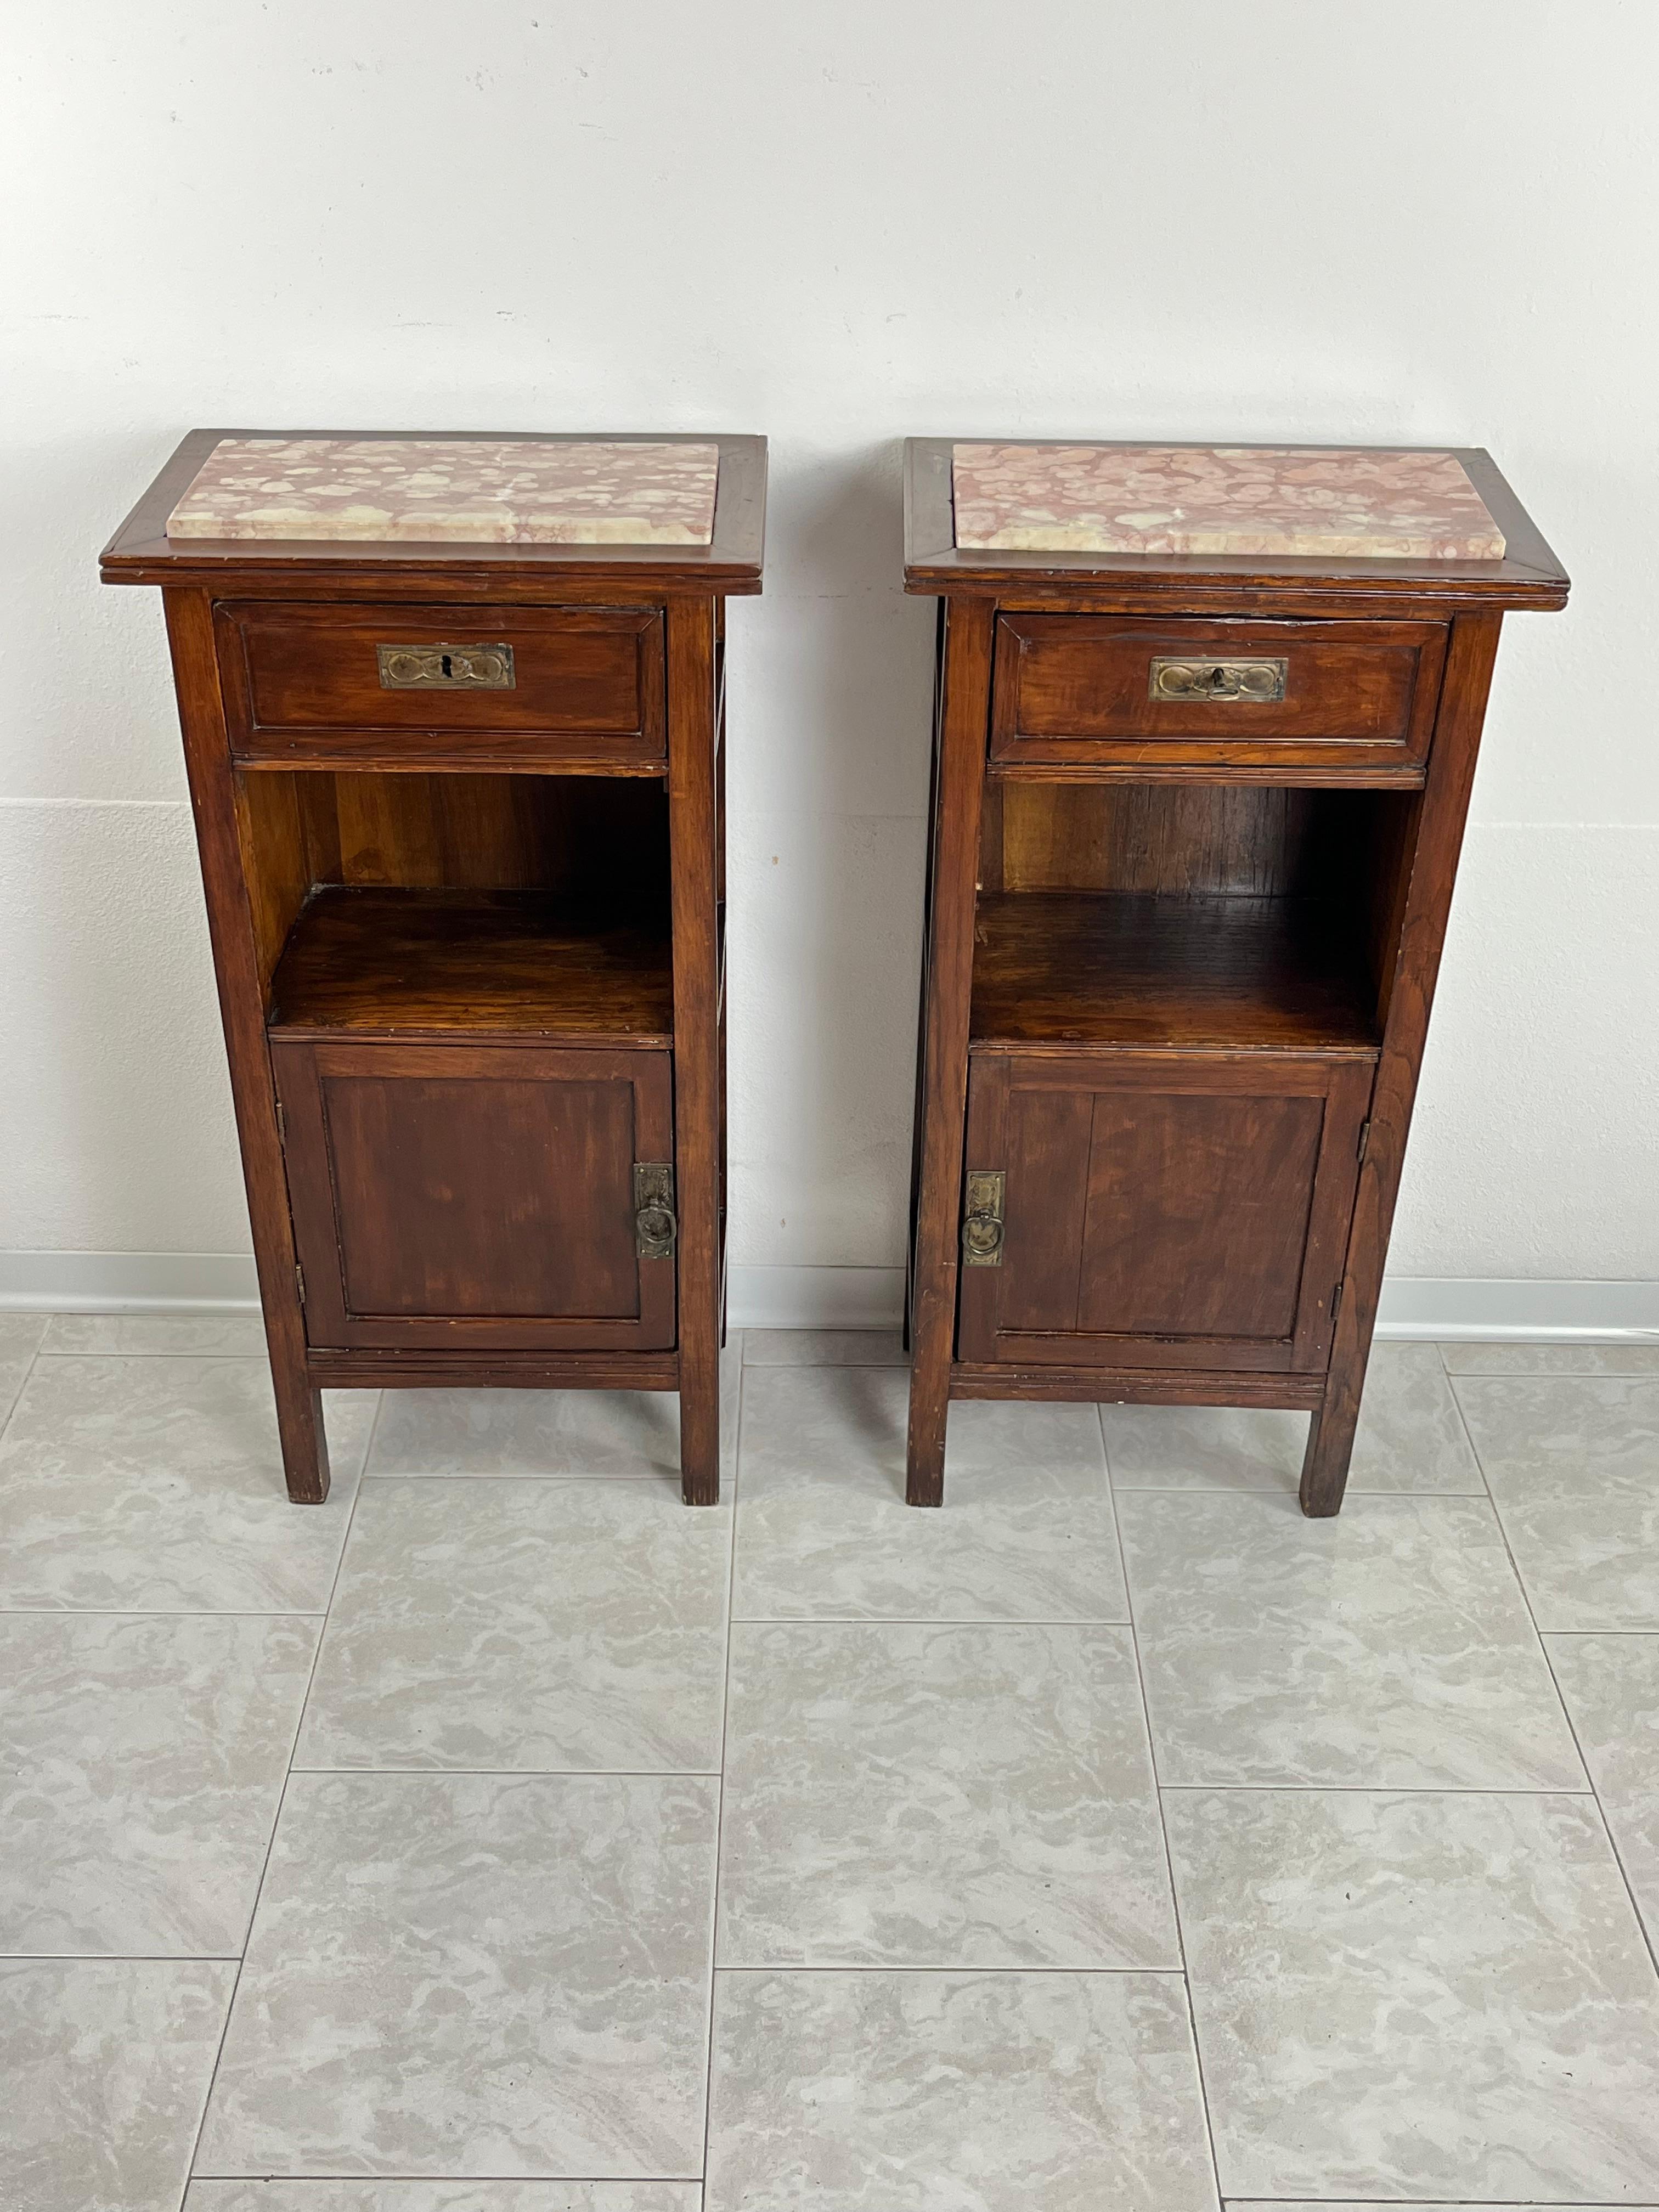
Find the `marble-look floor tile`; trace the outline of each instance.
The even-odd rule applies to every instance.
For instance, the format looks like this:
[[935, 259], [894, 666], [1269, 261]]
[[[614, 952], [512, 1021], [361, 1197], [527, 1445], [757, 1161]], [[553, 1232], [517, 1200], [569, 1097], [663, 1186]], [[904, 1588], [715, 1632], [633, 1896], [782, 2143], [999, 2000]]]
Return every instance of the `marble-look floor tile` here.
[[51, 1318], [41, 1349], [47, 1354], [189, 1355], [264, 1358], [267, 1351], [262, 1317], [256, 1312], [214, 1314], [85, 1313], [58, 1314]]
[[1446, 1370], [1450, 1376], [1659, 1376], [1659, 1342], [1582, 1340], [1550, 1343], [1531, 1343], [1460, 1341], [1442, 1343], [1439, 1347]]
[[361, 1390], [325, 1395], [333, 1484], [325, 1505], [293, 1506], [284, 1489], [270, 1372], [263, 1359], [61, 1355], [37, 1360], [0, 1445], [0, 1607], [142, 1611], [312, 1611], [325, 1607], [380, 1394]]
[[694, 2179], [702, 2155], [717, 1784], [703, 1778], [296, 1775], [289, 1784], [196, 2161], [202, 2173]]
[[[1234, 2198], [1227, 2200], [1227, 2212], [1401, 2212], [1397, 2203], [1316, 2200], [1297, 2202], [1282, 2200], [1260, 2201]], [[1411, 2212], [1492, 2212], [1492, 2207], [1470, 2203], [1426, 2203], [1413, 2199]], [[1612, 2208], [1588, 2208], [1563, 2203], [1552, 2205], [1529, 2204], [1525, 2212], [1612, 2212]], [[1634, 2200], [1626, 2200], [1627, 2209]]]
[[[1307, 1438], [1308, 1415], [1275, 1409], [1107, 1406], [1101, 1407], [1109, 1464], [1115, 1489], [1297, 1489]], [[1479, 1495], [1484, 1486], [1436, 1346], [1431, 1344], [1382, 1342], [1373, 1346], [1349, 1476], [1350, 1492]]]
[[1118, 1508], [1160, 1778], [1166, 1784], [1309, 1784], [1366, 1787], [1584, 1790], [1587, 1781], [1491, 1504], [1485, 1498], [1353, 1496], [1336, 1519], [1305, 1520], [1293, 1498], [1261, 1495], [1123, 1492]]
[[230, 1957], [241, 1952], [316, 1649], [317, 1621], [271, 1616], [134, 1617], [15, 1612], [0, 1621], [0, 1952]]
[[1659, 1945], [1659, 1634], [1557, 1636], [1548, 1638], [1549, 1656], [1630, 1886], [1652, 1940]]
[[1159, 1974], [900, 1974], [863, 1972], [718, 1974], [706, 2212], [1214, 2212], [1214, 2183], [1184, 1991], [1179, 1976]]
[[974, 1402], [951, 1407], [944, 1509], [914, 1509], [904, 1504], [904, 1450], [908, 1376], [902, 1369], [751, 1368], [746, 1372], [735, 1611], [738, 1617], [1073, 1620], [1125, 1624], [1129, 1617], [1095, 1409], [1088, 1406]]
[[730, 1675], [720, 1885], [720, 1954], [721, 1964], [966, 1966], [1179, 1967], [1180, 1958], [1133, 1643], [1127, 1630], [1072, 1626], [793, 1624], [734, 1628]]
[[1201, 2057], [1224, 2197], [1641, 2202], [1659, 2171], [1659, 1984], [1594, 1801], [1580, 1796], [1171, 1790], [1164, 1798]]
[[[674, 1392], [502, 1389], [410, 1389], [389, 1392], [371, 1450], [368, 1470], [374, 1474], [447, 1475], [610, 1476], [680, 1482], [678, 1398]], [[721, 1482], [729, 1482], [735, 1474], [742, 1363], [741, 1347], [730, 1345], [721, 1358]]]
[[806, 1329], [757, 1328], [746, 1331], [744, 1356], [747, 1365], [790, 1365], [908, 1366], [909, 1359], [898, 1329], [810, 1330]]
[[606, 1480], [368, 1477], [363, 1486], [334, 1597], [296, 1762], [301, 1767], [663, 1771], [715, 1770], [720, 1765], [731, 1507], [689, 1510], [669, 1486]]
[[1659, 1631], [1659, 1490], [1653, 1496], [1498, 1501], [1499, 1516], [1538, 1626], [1544, 1632]]
[[479, 2181], [240, 2180], [197, 2179], [186, 2192], [183, 2212], [700, 2212], [701, 2185], [692, 2182]]
[[16, 1401], [49, 1324], [46, 1316], [0, 1313], [0, 1431], [3, 1431], [8, 1418]]
[[230, 1963], [131, 1960], [0, 1962], [0, 2204], [15, 2212], [177, 2212], [231, 1994], [235, 1970]]
[[1563, 1499], [1650, 1498], [1659, 1494], [1659, 1378], [1547, 1376], [1504, 1378], [1459, 1377], [1454, 1387], [1492, 1494], [1504, 1506]]

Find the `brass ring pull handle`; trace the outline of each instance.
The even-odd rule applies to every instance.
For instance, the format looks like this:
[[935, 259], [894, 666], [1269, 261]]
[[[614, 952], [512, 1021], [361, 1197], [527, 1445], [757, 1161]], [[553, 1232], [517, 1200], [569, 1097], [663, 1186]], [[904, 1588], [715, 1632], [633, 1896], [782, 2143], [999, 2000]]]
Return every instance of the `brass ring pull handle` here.
[[964, 1211], [960, 1231], [964, 1265], [984, 1267], [1000, 1266], [1004, 1239], [1004, 1206], [1005, 1174], [1001, 1171], [969, 1171], [965, 1179]]
[[1195, 702], [1268, 702], [1284, 699], [1288, 661], [1281, 657], [1202, 660], [1164, 656], [1152, 659], [1148, 696], [1155, 700]]
[[677, 1218], [665, 1205], [654, 1201], [639, 1208], [635, 1215], [636, 1249], [639, 1256], [648, 1258], [666, 1258], [673, 1253], [677, 1234]]
[[672, 1164], [636, 1163], [632, 1170], [636, 1255], [642, 1259], [661, 1260], [672, 1257], [675, 1250], [678, 1227], [675, 1209]]
[[965, 1255], [970, 1262], [989, 1265], [1000, 1256], [1004, 1237], [1004, 1224], [993, 1215], [975, 1212], [965, 1216], [963, 1226], [963, 1243]]

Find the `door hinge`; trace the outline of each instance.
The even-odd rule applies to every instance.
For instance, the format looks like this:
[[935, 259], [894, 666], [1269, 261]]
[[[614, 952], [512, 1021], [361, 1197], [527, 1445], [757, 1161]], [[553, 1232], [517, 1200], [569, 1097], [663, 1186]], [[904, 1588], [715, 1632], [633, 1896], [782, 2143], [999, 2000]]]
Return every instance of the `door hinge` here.
[[1339, 1282], [1333, 1293], [1330, 1310], [1330, 1319], [1334, 1322], [1340, 1307], [1343, 1291], [1343, 1284]]
[[994, 1267], [1000, 1264], [1004, 1238], [1005, 1172], [969, 1170], [965, 1177], [964, 1211], [960, 1231], [963, 1265], [972, 1267]]
[[1357, 1145], [1357, 1158], [1362, 1164], [1365, 1158], [1368, 1148], [1371, 1121], [1368, 1117], [1362, 1124], [1359, 1130]]
[[677, 1237], [673, 1168], [668, 1163], [634, 1164], [633, 1187], [636, 1255], [645, 1259], [668, 1259], [673, 1255]]
[[286, 1137], [285, 1115], [283, 1104], [279, 1099], [276, 1105], [276, 1120], [280, 1145], [285, 1147]]
[[295, 1268], [295, 1278], [299, 1303], [303, 1307], [306, 1303], [306, 1287], [302, 1267], [297, 1262]]

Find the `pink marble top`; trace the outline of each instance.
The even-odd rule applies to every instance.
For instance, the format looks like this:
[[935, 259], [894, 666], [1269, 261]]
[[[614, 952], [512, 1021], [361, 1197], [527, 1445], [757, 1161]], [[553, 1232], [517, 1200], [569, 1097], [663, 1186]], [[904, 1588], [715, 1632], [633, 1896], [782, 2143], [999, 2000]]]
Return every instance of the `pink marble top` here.
[[958, 548], [1188, 555], [1249, 555], [1498, 560], [1506, 542], [1457, 459], [1443, 451], [1146, 446], [958, 444], [953, 449], [955, 542]]
[[214, 448], [167, 520], [170, 538], [417, 541], [541, 544], [709, 544], [720, 454], [714, 443], [409, 439], [223, 439]]

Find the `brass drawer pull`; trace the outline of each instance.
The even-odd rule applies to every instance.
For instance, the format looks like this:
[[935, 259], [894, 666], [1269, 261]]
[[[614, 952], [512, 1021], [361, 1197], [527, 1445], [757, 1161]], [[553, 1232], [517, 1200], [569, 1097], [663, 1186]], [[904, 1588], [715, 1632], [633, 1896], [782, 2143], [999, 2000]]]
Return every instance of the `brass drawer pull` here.
[[677, 1239], [677, 1221], [674, 1207], [673, 1170], [671, 1164], [635, 1163], [633, 1170], [633, 1194], [635, 1208], [635, 1242], [637, 1256], [646, 1259], [665, 1259], [672, 1256]]
[[1284, 699], [1288, 662], [1284, 657], [1204, 660], [1164, 656], [1152, 659], [1148, 695], [1152, 699], [1189, 702], [1231, 701], [1267, 702]]
[[965, 1266], [1000, 1266], [1004, 1238], [1004, 1172], [969, 1171], [965, 1179], [965, 1207], [960, 1234]]
[[516, 688], [513, 647], [504, 643], [427, 647], [382, 644], [376, 646], [380, 687], [389, 690], [422, 689], [477, 689], [504, 690]]

